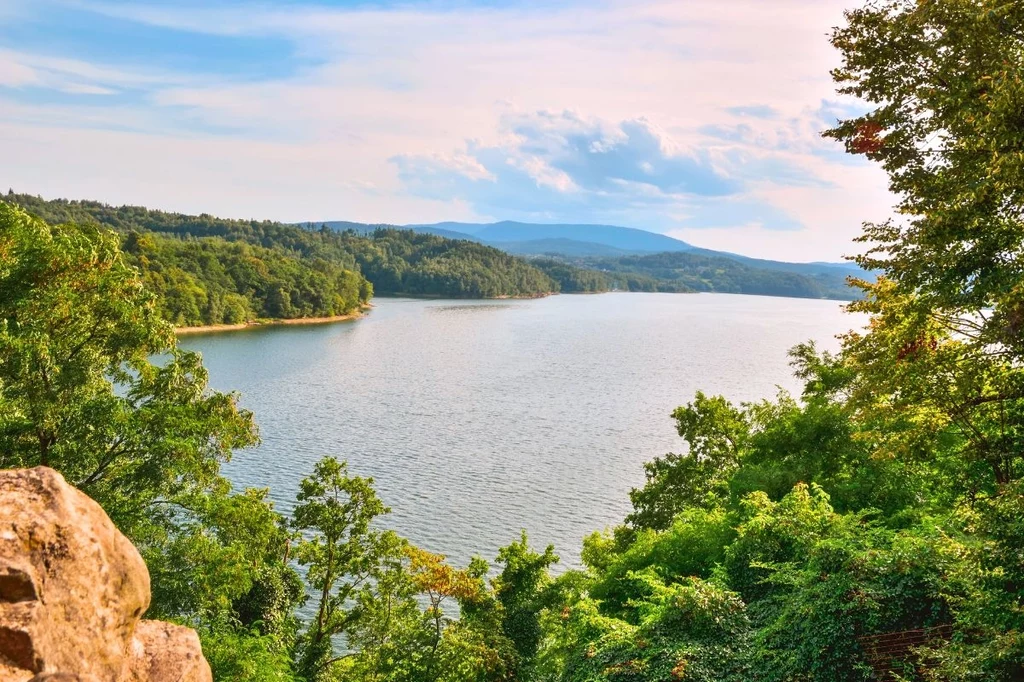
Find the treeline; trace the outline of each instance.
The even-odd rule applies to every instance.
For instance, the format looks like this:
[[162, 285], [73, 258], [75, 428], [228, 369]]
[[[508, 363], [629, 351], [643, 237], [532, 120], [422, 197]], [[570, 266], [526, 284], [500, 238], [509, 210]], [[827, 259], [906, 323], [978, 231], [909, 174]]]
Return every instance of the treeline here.
[[365, 236], [352, 231], [336, 233], [324, 228], [317, 232], [326, 240], [336, 244], [353, 258], [379, 294], [470, 298], [523, 297], [546, 295], [559, 292], [558, 284], [538, 269], [521, 259], [494, 248], [466, 240], [454, 240], [434, 235], [381, 226]]
[[[646, 292], [715, 292], [848, 300], [856, 295], [841, 275], [810, 275], [756, 267], [725, 258], [687, 253], [673, 253], [568, 259], [553, 257], [520, 258], [478, 243], [384, 226], [367, 231], [337, 230], [313, 224], [298, 226], [275, 222], [220, 219], [208, 215], [192, 216], [129, 206], [114, 207], [91, 201], [48, 200], [11, 192], [5, 198], [51, 223], [94, 221], [123, 233], [148, 232], [185, 239], [213, 238], [265, 248], [260, 257], [270, 257], [271, 250], [319, 272], [328, 266], [352, 270], [367, 278], [376, 294], [468, 298], [527, 297], [556, 293], [592, 293], [612, 290]], [[292, 282], [282, 282], [284, 297], [296, 299], [290, 310], [311, 310], [308, 276]], [[175, 316], [182, 310], [215, 311], [226, 305], [234, 316], [239, 312], [236, 298], [234, 304], [214, 303], [192, 305], [186, 301], [169, 306]], [[264, 316], [266, 296], [249, 299], [249, 307], [256, 316]], [[206, 288], [200, 273], [192, 273], [200, 288]], [[320, 298], [331, 299], [334, 293], [324, 289]], [[290, 316], [329, 314], [296, 312]], [[203, 315], [203, 322], [209, 324], [216, 318]], [[249, 298], [247, 293], [236, 289], [235, 294]]]
[[736, 293], [804, 298], [828, 298], [850, 301], [857, 292], [848, 286], [843, 275], [811, 275], [751, 266], [728, 258], [681, 252], [667, 252], [655, 254], [574, 259], [573, 264], [605, 273], [613, 287], [633, 291]]
[[857, 290], [849, 286], [842, 274], [805, 274], [752, 266], [728, 258], [683, 252], [666, 252], [658, 254], [568, 258], [554, 255], [527, 258], [530, 263], [558, 282], [562, 292], [590, 292], [611, 291], [682, 293], [702, 292], [747, 294], [803, 298], [822, 298], [849, 300], [858, 295]]
[[[381, 226], [368, 234], [291, 225], [276, 222], [221, 219], [206, 215], [192, 216], [129, 206], [115, 207], [92, 201], [46, 200], [29, 195], [9, 192], [4, 199], [51, 223], [99, 223], [125, 235], [149, 235], [147, 280], [157, 292], [173, 297], [166, 307], [170, 320], [180, 324], [211, 323], [238, 319], [244, 308], [257, 317], [295, 317], [329, 315], [350, 305], [354, 281], [362, 304], [372, 294], [470, 298], [519, 297], [539, 296], [559, 291], [558, 283], [522, 259], [480, 244]], [[202, 258], [204, 263], [188, 264], [189, 254]], [[226, 260], [218, 266], [210, 260], [223, 256]], [[252, 274], [267, 277], [262, 282], [253, 281]], [[244, 256], [240, 245], [250, 246]], [[208, 294], [205, 303], [200, 290]]]
[[543, 257], [529, 259], [530, 264], [539, 269], [557, 283], [559, 291], [566, 293], [596, 293], [608, 291], [613, 288], [613, 282], [606, 274], [598, 271], [573, 265], [557, 258]]
[[367, 304], [373, 292], [372, 285], [356, 271], [342, 267], [337, 262], [322, 258], [298, 258], [284, 251], [214, 238], [184, 239], [131, 231], [124, 237], [123, 246], [128, 262], [140, 269], [146, 287], [157, 295], [157, 304], [163, 318], [176, 326], [189, 326], [244, 323], [255, 319], [287, 319], [349, 315]]

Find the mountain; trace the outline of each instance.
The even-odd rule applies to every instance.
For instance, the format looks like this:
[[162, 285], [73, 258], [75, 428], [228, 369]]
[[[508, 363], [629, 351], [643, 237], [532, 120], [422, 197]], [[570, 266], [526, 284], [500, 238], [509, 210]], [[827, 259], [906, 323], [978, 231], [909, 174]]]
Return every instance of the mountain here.
[[550, 238], [524, 241], [492, 241], [486, 242], [490, 245], [513, 254], [528, 256], [602, 257], [634, 254], [635, 252], [598, 243], [559, 238]]
[[489, 243], [514, 242], [526, 242], [550, 239], [568, 240], [609, 246], [626, 252], [645, 253], [688, 251], [694, 249], [692, 245], [665, 235], [634, 228], [609, 225], [573, 224], [537, 224], [508, 221], [486, 224], [447, 222], [429, 225], [425, 224], [405, 225], [411, 229], [437, 228], [468, 235], [472, 238]]
[[[616, 274], [608, 280], [611, 286], [632, 290], [663, 291], [723, 291], [806, 297], [851, 298], [857, 294], [846, 283], [847, 277], [869, 276], [857, 264], [820, 262], [801, 263], [756, 258], [728, 252], [702, 248], [668, 236], [639, 229], [610, 225], [566, 224], [539, 224], [503, 221], [494, 223], [443, 222], [431, 224], [409, 224], [401, 227], [418, 232], [477, 242], [523, 257], [555, 259], [578, 268]], [[322, 223], [336, 230], [353, 229], [368, 234], [380, 226], [338, 221]], [[689, 258], [654, 259], [640, 257], [687, 254]], [[781, 274], [799, 275], [803, 280], [785, 280]], [[708, 263], [717, 263], [717, 274], [709, 274]], [[558, 271], [547, 273], [557, 280], [563, 279]], [[632, 279], [621, 279], [628, 274]]]
[[859, 266], [853, 263], [812, 262], [806, 263], [779, 261], [755, 258], [727, 252], [701, 248], [695, 248], [687, 253], [716, 257], [724, 257], [754, 268], [768, 269], [815, 276], [822, 275], [856, 276], [866, 274]]
[[[854, 263], [815, 262], [804, 263], [755, 258], [725, 251], [702, 248], [669, 236], [640, 229], [611, 225], [589, 224], [547, 224], [506, 221], [491, 223], [466, 223], [449, 221], [429, 224], [409, 224], [400, 226], [417, 232], [433, 234], [451, 239], [460, 239], [481, 242], [518, 255], [557, 255], [569, 257], [604, 257], [672, 252], [686, 252], [701, 255], [728, 258], [752, 267], [814, 275], [833, 274], [855, 275], [864, 272]], [[323, 225], [341, 231], [352, 229], [363, 234], [384, 226], [344, 221], [327, 221], [302, 224], [318, 226]]]
[[[699, 247], [668, 236], [639, 229], [610, 225], [566, 224], [540, 224], [503, 221], [492, 223], [443, 222], [400, 226], [411, 231], [480, 243], [529, 259], [554, 279], [565, 284], [564, 290], [591, 290], [592, 282], [577, 271], [595, 271], [606, 274], [607, 287], [637, 291], [706, 291], [846, 299], [854, 298], [858, 293], [845, 283], [848, 276], [863, 277], [871, 275], [852, 263], [792, 262], [764, 259]], [[353, 230], [367, 235], [384, 226], [340, 221], [306, 224], [313, 227], [321, 225], [337, 230]], [[568, 266], [574, 267], [570, 275], [565, 274]]]
[[562, 256], [572, 258], [605, 257], [683, 252], [733, 260], [752, 268], [775, 270], [813, 276], [841, 277], [863, 275], [863, 271], [856, 264], [820, 262], [802, 263], [755, 258], [724, 251], [701, 248], [669, 236], [634, 228], [609, 225], [565, 224], [538, 224], [505, 221], [485, 224], [449, 222], [403, 226], [416, 231], [443, 231], [445, 236], [480, 241], [515, 254], [530, 255]]

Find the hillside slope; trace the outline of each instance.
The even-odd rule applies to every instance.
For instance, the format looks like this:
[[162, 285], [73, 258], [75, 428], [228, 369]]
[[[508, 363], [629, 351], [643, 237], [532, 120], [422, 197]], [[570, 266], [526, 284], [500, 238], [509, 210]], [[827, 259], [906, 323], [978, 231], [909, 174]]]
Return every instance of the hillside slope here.
[[634, 228], [609, 225], [583, 224], [540, 224], [504, 221], [488, 224], [477, 224], [448, 222], [429, 225], [408, 225], [412, 229], [435, 228], [465, 234], [487, 243], [506, 242], [520, 242], [551, 239], [568, 240], [600, 244], [629, 252], [649, 252], [688, 251], [695, 247], [687, 243], [661, 234]]
[[[756, 258], [724, 251], [702, 248], [668, 236], [634, 228], [609, 225], [569, 224], [538, 224], [504, 221], [485, 224], [450, 222], [405, 225], [401, 227], [423, 233], [436, 234], [450, 238], [481, 242], [517, 255], [550, 257], [572, 259], [665, 253], [685, 253], [733, 260], [751, 268], [797, 273], [817, 279], [839, 281], [849, 276], [862, 277], [870, 275], [854, 263], [793, 262]], [[358, 232], [370, 232], [378, 226], [346, 221], [330, 221], [314, 224], [318, 227], [324, 225], [336, 230], [352, 229]]]
[[[214, 324], [235, 319], [242, 309], [250, 317], [296, 318], [335, 314], [337, 291], [384, 294], [476, 298], [536, 296], [558, 291], [556, 282], [522, 259], [482, 244], [392, 228], [376, 228], [368, 233], [307, 228], [270, 221], [220, 219], [209, 215], [194, 216], [130, 206], [116, 207], [93, 201], [46, 200], [38, 197], [10, 192], [2, 198], [51, 223], [99, 223], [124, 235], [126, 250], [143, 248], [135, 261], [167, 301], [166, 317], [177, 324]], [[126, 243], [133, 233], [147, 237], [142, 246]], [[220, 293], [244, 297], [249, 305], [240, 307], [237, 297], [226, 301]], [[182, 305], [170, 305], [171, 299], [180, 300]]]

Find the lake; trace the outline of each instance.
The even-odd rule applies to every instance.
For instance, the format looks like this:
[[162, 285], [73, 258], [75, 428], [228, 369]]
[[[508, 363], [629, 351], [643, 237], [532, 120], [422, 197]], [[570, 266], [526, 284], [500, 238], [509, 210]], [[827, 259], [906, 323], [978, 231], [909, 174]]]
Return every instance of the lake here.
[[493, 560], [497, 550], [526, 529], [536, 547], [554, 543], [565, 567], [577, 565], [581, 539], [592, 531], [619, 523], [630, 510], [628, 490], [643, 483], [642, 462], [683, 447], [669, 413], [699, 390], [741, 401], [774, 396], [779, 387], [799, 391], [785, 352], [795, 344], [814, 338], [822, 348], [836, 349], [835, 335], [861, 323], [834, 301], [713, 294], [610, 293], [502, 301], [375, 299], [375, 308], [362, 320], [327, 325], [287, 326], [181, 337], [180, 346], [202, 352], [214, 389], [240, 391], [242, 405], [255, 413], [263, 445], [237, 454], [223, 471], [238, 486], [269, 486], [278, 510], [290, 512], [299, 481], [324, 454], [348, 460], [352, 473], [374, 477], [379, 494], [393, 510], [385, 523], [422, 547], [464, 565], [474, 553]]

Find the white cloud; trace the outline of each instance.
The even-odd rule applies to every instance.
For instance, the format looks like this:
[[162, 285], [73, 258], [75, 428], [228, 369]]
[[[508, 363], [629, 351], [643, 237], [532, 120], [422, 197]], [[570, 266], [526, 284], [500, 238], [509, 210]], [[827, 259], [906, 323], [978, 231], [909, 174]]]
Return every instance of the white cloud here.
[[528, 156], [524, 157], [511, 157], [506, 160], [507, 164], [524, 172], [537, 183], [538, 187], [552, 188], [560, 192], [574, 192], [579, 191], [579, 187], [566, 172], [551, 166], [542, 158], [537, 156]]
[[144, 88], [203, 83], [200, 78], [158, 70], [142, 71], [92, 63], [82, 60], [51, 56], [34, 52], [12, 50], [0, 48], [0, 86], [15, 88], [20, 88], [28, 86], [72, 94], [99, 95], [116, 94], [121, 88]]
[[[222, 36], [266, 36], [289, 39], [305, 61], [293, 74], [256, 82], [170, 73], [154, 68], [91, 64], [79, 59], [0, 52], [0, 84], [16, 87], [43, 82], [66, 92], [105, 92], [130, 87], [146, 92], [142, 103], [89, 107], [32, 105], [0, 98], [0, 137], [32, 140], [37, 152], [24, 148], [8, 182], [27, 191], [127, 201], [177, 208], [197, 206], [214, 213], [302, 219], [310, 216], [393, 222], [423, 222], [480, 215], [501, 218], [471, 194], [415, 196], [390, 159], [425, 160], [417, 169], [446, 168], [475, 183], [494, 185], [499, 174], [467, 149], [515, 149], [503, 163], [526, 173], [534, 185], [582, 203], [581, 177], [556, 164], [551, 153], [580, 122], [596, 131], [590, 143], [599, 147], [618, 144], [627, 134], [622, 122], [641, 122], [666, 159], [694, 158], [721, 176], [742, 183], [743, 201], [760, 203], [799, 220], [806, 228], [798, 233], [756, 229], [747, 221], [728, 224], [728, 206], [714, 228], [702, 230], [685, 226], [707, 213], [683, 200], [642, 215], [608, 206], [603, 222], [630, 218], [634, 227], [684, 229], [690, 241], [704, 246], [730, 235], [742, 244], [782, 244], [799, 260], [834, 258], [853, 249], [848, 242], [862, 220], [885, 218], [891, 202], [875, 172], [830, 158], [830, 143], [820, 139], [822, 100], [834, 98], [828, 70], [837, 60], [824, 35], [840, 21], [844, 0], [687, 0], [624, 0], [574, 5], [448, 10], [434, 8], [356, 9], [293, 6], [284, 11], [262, 4], [215, 9], [199, 4], [186, 8], [148, 7], [141, 3], [74, 4], [143, 23]], [[650, 156], [636, 156], [636, 176], [617, 178], [615, 191], [630, 192], [638, 202], [664, 183], [665, 171]], [[540, 112], [575, 112], [576, 122], [551, 118], [543, 132], [525, 142], [508, 124], [517, 115], [538, 123]], [[67, 168], [91, 168], [91, 179], [73, 178]], [[110, 144], [104, 154], [93, 147], [99, 138]], [[97, 131], [97, 127], [127, 128], [133, 132]], [[211, 157], [211, 149], [233, 158]]]
[[28, 66], [12, 59], [0, 52], [0, 86], [17, 88], [38, 83], [40, 79], [35, 70]]

